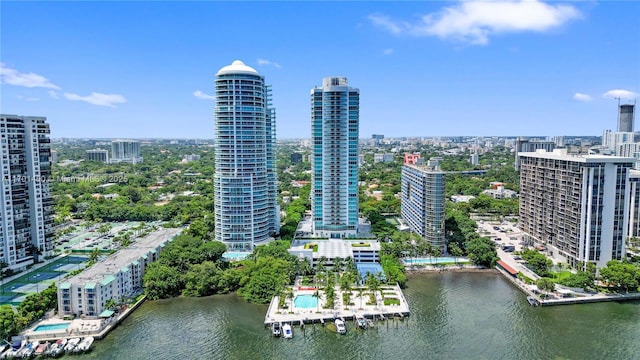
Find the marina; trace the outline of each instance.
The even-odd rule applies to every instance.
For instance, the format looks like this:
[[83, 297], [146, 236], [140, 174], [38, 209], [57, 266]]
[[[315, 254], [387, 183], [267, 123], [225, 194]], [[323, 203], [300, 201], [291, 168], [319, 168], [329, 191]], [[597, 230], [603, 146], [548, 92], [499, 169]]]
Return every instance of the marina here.
[[89, 336], [82, 338], [79, 337], [70, 339], [60, 339], [54, 342], [34, 340], [30, 342], [25, 339], [20, 341], [16, 341], [4, 351], [4, 346], [0, 346], [0, 359], [25, 359], [44, 356], [51, 357], [57, 357], [63, 354], [80, 354], [90, 352], [94, 341], [93, 337]]
[[[301, 286], [293, 287], [293, 300], [285, 302], [290, 305], [286, 310], [279, 307], [280, 300], [278, 296], [272, 299], [264, 319], [264, 327], [270, 327], [275, 323], [305, 326], [303, 324], [317, 323], [324, 324], [329, 322], [333, 323], [336, 319], [357, 321], [358, 318], [367, 319], [382, 319], [398, 317], [403, 318], [410, 315], [409, 307], [402, 291], [398, 285], [381, 286], [380, 291], [376, 291], [374, 303], [369, 302], [371, 297], [369, 292], [363, 288], [351, 290], [351, 298], [353, 302], [349, 305], [344, 305], [342, 301], [337, 301], [334, 308], [325, 308], [326, 302], [315, 287], [307, 287]], [[336, 288], [337, 299], [342, 299], [344, 291]]]

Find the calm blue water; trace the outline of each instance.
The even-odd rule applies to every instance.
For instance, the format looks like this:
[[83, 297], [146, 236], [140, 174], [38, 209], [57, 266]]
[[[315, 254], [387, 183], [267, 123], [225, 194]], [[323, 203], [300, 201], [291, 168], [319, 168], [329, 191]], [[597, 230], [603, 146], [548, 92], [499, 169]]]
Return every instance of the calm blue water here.
[[63, 330], [68, 328], [70, 324], [68, 321], [67, 323], [51, 324], [41, 325], [37, 326], [34, 330], [36, 332], [42, 331]]
[[411, 258], [403, 260], [405, 264], [435, 264], [448, 263], [452, 263], [456, 261], [459, 263], [469, 263], [469, 260], [465, 258], [457, 258], [457, 260], [452, 257], [440, 257], [438, 258]]
[[242, 260], [249, 256], [252, 253], [242, 252], [225, 252], [222, 257], [224, 259], [229, 261]]
[[297, 308], [316, 308], [317, 306], [317, 298], [312, 295], [297, 295], [294, 300], [294, 306]]
[[638, 359], [640, 352], [640, 302], [586, 304], [543, 307], [531, 307], [524, 294], [500, 274], [492, 272], [467, 273], [446, 272], [408, 275], [409, 280], [405, 295], [412, 314], [403, 320], [376, 321], [376, 328], [360, 331], [352, 321], [347, 321], [348, 335], [340, 335], [321, 325], [307, 325], [304, 330], [295, 325], [293, 339], [274, 338], [263, 322], [268, 306], [250, 304], [233, 294], [198, 298], [181, 297], [157, 301], [147, 301], [101, 341], [96, 341], [93, 352], [81, 355], [80, 359], [113, 360], [146, 360], [205, 359], [210, 360], [297, 359], [339, 359], [343, 360], [384, 359], [412, 360], [416, 359], [513, 360], [567, 360]]

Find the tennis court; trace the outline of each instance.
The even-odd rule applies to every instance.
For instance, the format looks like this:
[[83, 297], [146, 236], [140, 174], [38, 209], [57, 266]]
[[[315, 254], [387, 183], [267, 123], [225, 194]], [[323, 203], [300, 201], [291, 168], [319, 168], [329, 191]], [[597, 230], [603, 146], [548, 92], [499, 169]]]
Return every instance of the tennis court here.
[[64, 278], [68, 272], [76, 270], [83, 269], [87, 258], [80, 256], [66, 256], [44, 266], [27, 272], [17, 278], [5, 283], [3, 279], [0, 283], [0, 305], [9, 304], [16, 306], [23, 300], [26, 295], [38, 292], [45, 289], [53, 283]]
[[386, 278], [382, 266], [378, 263], [356, 263], [356, 267], [361, 277], [361, 282], [364, 283], [368, 273], [370, 273], [376, 276], [380, 276], [384, 281]]

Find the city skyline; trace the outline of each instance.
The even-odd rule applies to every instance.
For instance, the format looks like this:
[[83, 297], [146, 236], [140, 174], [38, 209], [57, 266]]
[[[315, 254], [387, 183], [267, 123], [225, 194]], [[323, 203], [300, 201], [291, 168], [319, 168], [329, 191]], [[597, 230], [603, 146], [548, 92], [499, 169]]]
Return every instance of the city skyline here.
[[[1, 100], [4, 113], [46, 116], [53, 127], [52, 137], [109, 138], [204, 138], [210, 138], [214, 92], [213, 79], [219, 65], [239, 58], [268, 78], [274, 89], [273, 105], [278, 109], [278, 138], [308, 138], [308, 88], [324, 76], [346, 76], [361, 88], [361, 138], [384, 133], [387, 137], [470, 135], [512, 136], [536, 134], [557, 135], [573, 134], [599, 136], [603, 129], [617, 128], [617, 100], [631, 102], [640, 90], [640, 18], [640, 2], [574, 3], [500, 1], [489, 3], [467, 2], [369, 3], [253, 3], [250, 9], [243, 3], [2, 3], [2, 39]], [[327, 21], [342, 26], [325, 26], [318, 30], [298, 31]], [[329, 51], [337, 56], [318, 56]], [[233, 25], [242, 20], [242, 29]]]

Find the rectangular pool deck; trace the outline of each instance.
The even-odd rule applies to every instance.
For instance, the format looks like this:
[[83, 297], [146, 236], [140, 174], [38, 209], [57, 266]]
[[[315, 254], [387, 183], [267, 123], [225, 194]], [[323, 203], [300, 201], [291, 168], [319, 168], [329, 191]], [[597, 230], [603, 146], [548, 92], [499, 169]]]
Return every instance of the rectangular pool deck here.
[[[279, 298], [273, 297], [264, 319], [264, 325], [269, 326], [274, 323], [288, 323], [294, 325], [331, 322], [338, 317], [347, 320], [355, 320], [356, 316], [361, 315], [369, 319], [381, 319], [397, 317], [405, 317], [410, 315], [409, 307], [402, 291], [398, 285], [388, 285], [381, 288], [377, 293], [377, 305], [367, 305], [370, 291], [366, 290], [364, 295], [360, 298], [356, 289], [352, 290], [351, 302], [355, 305], [346, 306], [342, 304], [342, 291], [337, 287], [335, 288], [336, 298], [334, 309], [325, 309], [326, 298], [320, 295], [319, 306], [315, 308], [297, 308], [293, 305], [295, 297], [299, 295], [313, 295], [316, 289], [309, 286], [293, 286], [294, 298], [285, 300], [285, 306], [293, 306], [291, 310], [278, 308]], [[400, 305], [385, 305], [381, 291], [387, 296], [399, 299]]]

